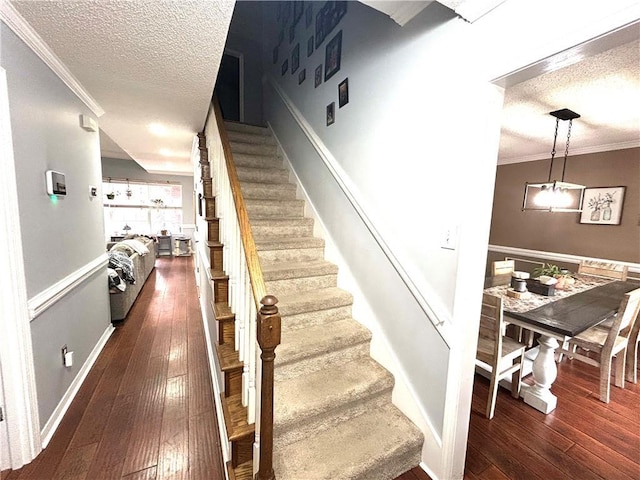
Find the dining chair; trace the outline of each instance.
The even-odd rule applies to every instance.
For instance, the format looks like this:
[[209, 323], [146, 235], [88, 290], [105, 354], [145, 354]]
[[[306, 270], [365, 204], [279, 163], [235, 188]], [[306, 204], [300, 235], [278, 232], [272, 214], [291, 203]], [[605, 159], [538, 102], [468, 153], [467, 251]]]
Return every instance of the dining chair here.
[[[610, 395], [610, 380], [613, 358], [615, 358], [615, 385], [624, 389], [625, 376], [626, 352], [631, 332], [634, 328], [634, 324], [640, 310], [640, 288], [639, 288], [625, 294], [610, 327], [599, 325], [592, 327], [569, 340], [568, 347], [559, 350], [571, 359], [578, 360], [596, 367], [600, 369], [600, 400], [605, 403], [609, 403]], [[580, 347], [580, 351], [575, 348]]]
[[491, 273], [493, 277], [501, 275], [505, 275], [510, 274], [515, 270], [515, 260], [505, 260], [503, 261], [494, 261], [492, 264], [492, 271]]
[[490, 419], [494, 417], [499, 380], [511, 374], [511, 393], [514, 398], [519, 398], [522, 375], [522, 367], [524, 359], [525, 345], [503, 335], [504, 322], [502, 298], [487, 294], [483, 295], [476, 360], [476, 365], [486, 370], [487, 364], [491, 370], [490, 387], [486, 410], [486, 417]]
[[582, 260], [578, 268], [578, 273], [581, 274], [591, 275], [617, 279], [626, 282], [628, 270], [628, 266], [617, 263], [609, 262], [603, 262], [591, 260]]
[[631, 328], [627, 346], [625, 366], [626, 374], [626, 380], [632, 383], [637, 383], [637, 376], [639, 345], [640, 340], [639, 336], [640, 330], [640, 310]]

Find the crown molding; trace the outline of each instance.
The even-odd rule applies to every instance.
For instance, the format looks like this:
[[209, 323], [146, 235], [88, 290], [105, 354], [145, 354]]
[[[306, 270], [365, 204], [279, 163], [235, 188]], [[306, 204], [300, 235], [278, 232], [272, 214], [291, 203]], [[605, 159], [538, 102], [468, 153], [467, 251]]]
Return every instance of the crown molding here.
[[74, 76], [71, 72], [33, 28], [7, 0], [0, 0], [0, 19], [60, 78], [81, 101], [98, 117], [103, 115], [105, 111]]
[[[640, 138], [639, 140], [591, 146], [579, 148], [572, 148], [570, 157], [581, 155], [597, 153], [610, 151], [621, 150], [640, 147]], [[501, 159], [498, 160], [497, 164], [502, 165], [529, 162], [529, 161], [546, 160], [550, 160], [550, 153], [545, 153], [543, 154], [537, 154]]]

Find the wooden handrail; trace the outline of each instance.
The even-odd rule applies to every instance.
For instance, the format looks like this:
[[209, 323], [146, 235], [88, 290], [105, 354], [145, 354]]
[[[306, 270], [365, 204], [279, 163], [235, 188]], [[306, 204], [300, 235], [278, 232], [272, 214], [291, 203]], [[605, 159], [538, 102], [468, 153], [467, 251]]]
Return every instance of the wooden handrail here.
[[250, 280], [257, 311], [261, 309], [261, 301], [266, 295], [266, 290], [264, 279], [250, 225], [245, 203], [243, 198], [230, 144], [227, 135], [218, 101], [214, 98], [213, 103], [216, 121], [222, 145], [230, 183], [231, 189], [239, 224]]

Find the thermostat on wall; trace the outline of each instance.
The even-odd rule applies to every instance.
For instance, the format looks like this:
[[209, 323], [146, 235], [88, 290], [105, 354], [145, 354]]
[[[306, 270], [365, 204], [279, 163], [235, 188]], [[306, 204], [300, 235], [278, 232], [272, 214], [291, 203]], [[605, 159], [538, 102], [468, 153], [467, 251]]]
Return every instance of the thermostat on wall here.
[[48, 195], [66, 195], [66, 185], [65, 176], [63, 173], [51, 170], [47, 170], [46, 173], [46, 189]]

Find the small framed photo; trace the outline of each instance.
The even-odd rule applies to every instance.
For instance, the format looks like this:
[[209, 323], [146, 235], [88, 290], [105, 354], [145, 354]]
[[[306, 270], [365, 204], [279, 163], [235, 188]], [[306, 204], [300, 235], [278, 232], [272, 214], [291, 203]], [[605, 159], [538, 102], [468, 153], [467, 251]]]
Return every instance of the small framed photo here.
[[326, 106], [326, 124], [327, 126], [332, 125], [335, 121], [335, 102], [333, 102]]
[[348, 78], [346, 78], [338, 85], [339, 108], [341, 108], [349, 102]]
[[626, 186], [618, 186], [616, 187], [608, 187], [586, 188], [584, 193], [583, 206], [580, 219], [580, 224], [619, 225], [621, 222], [622, 210], [623, 206]]
[[275, 47], [274, 47], [272, 55], [273, 64], [276, 64], [278, 61], [278, 46], [277, 46]]
[[327, 43], [325, 57], [325, 67], [324, 80], [325, 82], [340, 70], [341, 58], [342, 30], [341, 30]]
[[283, 77], [286, 73], [288, 69], [288, 59], [285, 59], [283, 63], [282, 62], [281, 70], [281, 74]]
[[298, 70], [299, 64], [299, 59], [300, 45], [298, 42], [294, 48], [291, 55], [291, 74], [293, 74]]
[[322, 64], [320, 64], [315, 70], [315, 77], [314, 88], [317, 88], [322, 82]]
[[307, 46], [307, 57], [310, 57], [312, 54], [314, 50], [314, 37], [313, 35], [308, 39]]
[[305, 27], [308, 28], [311, 26], [313, 19], [313, 7], [311, 2], [309, 2], [306, 8], [305, 15]]
[[302, 69], [299, 73], [298, 78], [298, 83], [299, 85], [303, 83], [305, 81], [306, 77], [306, 69]]

